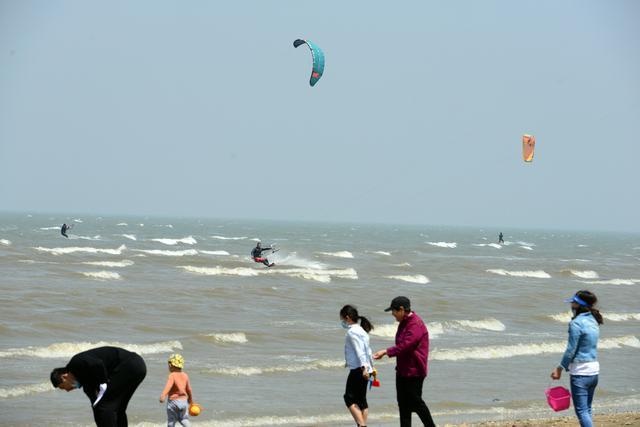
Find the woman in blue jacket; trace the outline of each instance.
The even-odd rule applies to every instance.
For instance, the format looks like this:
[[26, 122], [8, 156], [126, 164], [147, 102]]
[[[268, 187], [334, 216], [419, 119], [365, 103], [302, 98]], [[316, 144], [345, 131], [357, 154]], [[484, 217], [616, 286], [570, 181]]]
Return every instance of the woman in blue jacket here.
[[573, 317], [569, 324], [568, 339], [567, 347], [560, 363], [551, 373], [551, 378], [555, 380], [560, 379], [563, 369], [569, 371], [572, 397], [575, 411], [581, 427], [592, 427], [592, 403], [594, 392], [598, 382], [599, 368], [599, 363], [597, 359], [597, 347], [599, 336], [599, 325], [603, 324], [603, 318], [599, 311], [594, 307], [597, 302], [597, 297], [591, 291], [582, 290], [577, 292], [574, 296], [566, 301], [571, 303]]

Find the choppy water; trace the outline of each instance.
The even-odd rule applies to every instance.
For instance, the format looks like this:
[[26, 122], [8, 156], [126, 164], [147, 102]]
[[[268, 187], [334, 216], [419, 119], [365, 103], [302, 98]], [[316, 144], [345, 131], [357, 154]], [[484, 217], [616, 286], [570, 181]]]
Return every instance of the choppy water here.
[[[341, 398], [347, 373], [343, 366], [344, 331], [339, 326], [338, 311], [346, 303], [354, 304], [377, 326], [370, 337], [374, 351], [392, 344], [396, 326], [384, 309], [395, 295], [410, 296], [415, 310], [427, 321], [431, 335], [430, 374], [423, 391], [437, 423], [554, 415], [545, 405], [543, 392], [565, 346], [568, 307], [561, 301], [584, 287], [597, 293], [605, 319], [600, 342], [601, 377], [595, 405], [597, 411], [640, 409], [640, 375], [636, 365], [640, 349], [640, 235], [628, 234], [438, 227], [288, 223], [130, 217], [70, 217], [3, 213], [0, 217], [0, 425], [92, 425], [89, 402], [82, 392], [67, 393], [52, 389], [47, 379], [51, 368], [64, 365], [74, 353], [103, 344], [124, 346], [144, 356], [149, 374], [130, 403], [128, 414], [132, 425], [163, 425], [166, 421], [164, 408], [156, 401], [166, 379], [166, 358], [177, 350], [185, 356], [196, 399], [205, 409], [195, 421], [204, 426], [353, 425]], [[370, 425], [397, 425], [393, 362], [387, 359], [378, 364], [383, 387], [369, 392]], [[252, 262], [248, 256], [257, 239], [281, 248], [272, 258], [278, 265], [270, 270]], [[61, 222], [74, 223], [67, 240], [58, 233]], [[505, 233], [506, 245], [495, 244], [498, 231]]]

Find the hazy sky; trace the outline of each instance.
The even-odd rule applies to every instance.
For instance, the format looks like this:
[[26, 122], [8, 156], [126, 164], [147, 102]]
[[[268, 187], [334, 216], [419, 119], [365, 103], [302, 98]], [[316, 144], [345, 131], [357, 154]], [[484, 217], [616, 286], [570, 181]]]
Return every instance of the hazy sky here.
[[[0, 211], [127, 214], [307, 220], [594, 229], [640, 231], [640, 1], [400, 1], [122, 1], [64, 1], [0, 0]], [[312, 58], [305, 46], [294, 50], [292, 41], [304, 37], [318, 44], [326, 54], [325, 74], [315, 88], [308, 85]], [[532, 165], [521, 161], [521, 134], [535, 133], [538, 148]]]

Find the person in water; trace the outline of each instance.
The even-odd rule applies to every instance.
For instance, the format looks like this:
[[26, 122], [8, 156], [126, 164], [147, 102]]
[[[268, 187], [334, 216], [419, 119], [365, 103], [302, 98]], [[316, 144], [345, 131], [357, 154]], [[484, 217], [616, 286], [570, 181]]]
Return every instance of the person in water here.
[[504, 233], [500, 232], [498, 237], [499, 239], [498, 243], [500, 244], [504, 244], [503, 234]]
[[254, 261], [258, 263], [262, 263], [268, 267], [271, 267], [275, 265], [274, 263], [270, 263], [266, 257], [262, 257], [262, 252], [265, 251], [269, 250], [273, 250], [273, 248], [271, 247], [261, 248], [261, 243], [257, 242], [256, 246], [251, 252], [251, 256]]
[[64, 223], [61, 228], [61, 233], [64, 237], [68, 238], [68, 235], [65, 233], [71, 228], [65, 223]]

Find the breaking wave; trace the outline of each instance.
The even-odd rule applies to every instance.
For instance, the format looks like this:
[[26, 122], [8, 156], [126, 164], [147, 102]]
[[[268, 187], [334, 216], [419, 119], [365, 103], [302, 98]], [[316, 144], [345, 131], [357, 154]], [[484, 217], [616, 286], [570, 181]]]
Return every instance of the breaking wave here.
[[566, 270], [562, 270], [561, 273], [566, 275], [570, 275], [581, 278], [586, 279], [598, 279], [599, 277], [598, 273], [592, 270], [580, 270], [568, 269]]
[[[601, 313], [604, 319], [615, 322], [620, 322], [634, 320], [640, 320], [640, 313]], [[557, 322], [567, 323], [572, 319], [572, 314], [570, 311], [547, 316]]]
[[11, 245], [11, 241], [10, 241], [6, 239], [0, 239], [0, 244], [7, 246]]
[[0, 399], [12, 398], [41, 393], [55, 391], [50, 382], [34, 384], [27, 385], [15, 386], [8, 388], [0, 388]]
[[221, 240], [244, 240], [248, 238], [246, 236], [238, 237], [229, 237], [214, 235], [215, 236], [211, 236], [211, 238]]
[[179, 266], [188, 272], [196, 274], [211, 276], [228, 276], [251, 277], [262, 275], [283, 275], [315, 281], [323, 283], [330, 283], [332, 278], [340, 278], [358, 280], [357, 272], [351, 268], [344, 269], [324, 270], [302, 268], [282, 269], [284, 268], [272, 269], [256, 269], [244, 267], [228, 268], [218, 266], [212, 267]]
[[382, 251], [376, 251], [372, 252], [372, 253], [380, 255], [389, 256], [391, 256], [391, 253], [390, 252]]
[[43, 252], [50, 253], [54, 255], [59, 255], [75, 253], [101, 253], [113, 255], [121, 255], [123, 251], [127, 249], [125, 245], [122, 245], [116, 249], [105, 249], [89, 247], [72, 247], [60, 248], [62, 247], [55, 248], [35, 247], [34, 249], [38, 251]]
[[490, 247], [498, 249], [502, 249], [502, 245], [495, 243], [490, 243], [488, 244], [473, 244], [473, 246], [480, 247]]
[[[487, 359], [500, 359], [521, 356], [529, 356], [550, 353], [563, 353], [566, 348], [566, 341], [558, 341], [549, 343], [504, 345], [480, 347], [474, 347], [451, 349], [436, 349], [430, 352], [430, 360], [441, 360], [454, 361], [474, 359], [478, 360]], [[640, 348], [640, 340], [634, 336], [625, 336], [600, 340], [598, 347], [599, 349], [618, 349], [624, 346], [635, 348]]]
[[353, 255], [351, 252], [347, 251], [338, 251], [336, 252], [317, 252], [318, 254], [326, 256], [342, 258], [347, 258], [351, 259], [355, 257]]
[[213, 251], [201, 250], [197, 252], [204, 254], [211, 255], [227, 256], [231, 254], [230, 253], [226, 251], [222, 250]]
[[386, 278], [403, 281], [413, 283], [422, 284], [426, 284], [430, 282], [430, 281], [427, 277], [423, 275], [418, 274], [416, 275], [396, 275], [386, 276]]
[[82, 272], [83, 275], [90, 278], [101, 280], [120, 280], [121, 278], [120, 274], [116, 272], [103, 271], [100, 271], [96, 272]]
[[175, 350], [182, 350], [182, 344], [178, 341], [168, 341], [145, 344], [132, 344], [117, 342], [109, 342], [101, 341], [96, 343], [88, 342], [69, 342], [55, 343], [45, 347], [35, 347], [13, 348], [4, 350], [0, 350], [0, 358], [27, 356], [27, 357], [48, 358], [66, 358], [95, 347], [110, 346], [121, 347], [140, 354], [154, 354], [171, 352]]
[[539, 278], [543, 278], [547, 279], [552, 277], [549, 274], [542, 270], [532, 271], [510, 271], [502, 269], [489, 269], [485, 271], [487, 272], [504, 276], [520, 277]]
[[128, 239], [135, 241], [137, 240], [136, 236], [131, 234], [122, 234], [120, 235]]
[[228, 343], [243, 344], [249, 342], [245, 334], [246, 333], [238, 332], [233, 333], [216, 333], [206, 334], [207, 337], [211, 337], [215, 341], [221, 343]]
[[[458, 331], [469, 332], [473, 332], [485, 330], [490, 331], [501, 332], [506, 329], [505, 324], [494, 318], [487, 318], [479, 320], [455, 320], [439, 322], [427, 322], [429, 333], [431, 337], [437, 336], [446, 333]], [[395, 323], [376, 326], [369, 334], [385, 338], [394, 338], [396, 333], [398, 324]]]
[[119, 262], [103, 261], [87, 262], [83, 262], [83, 264], [96, 266], [100, 266], [114, 268], [128, 267], [129, 266], [134, 265], [134, 262], [129, 260], [124, 260]]
[[180, 239], [158, 238], [154, 239], [150, 239], [151, 241], [155, 241], [163, 244], [172, 246], [180, 243], [192, 245], [197, 244], [197, 241], [191, 236], [190, 236]]
[[135, 251], [144, 253], [152, 255], [169, 256], [173, 257], [194, 256], [198, 254], [198, 251], [194, 249], [189, 249], [187, 250], [135, 250]]
[[616, 279], [598, 280], [582, 281], [578, 281], [586, 284], [592, 284], [615, 285], [634, 285], [640, 283], [640, 279], [623, 279], [616, 278]]
[[455, 242], [425, 242], [428, 244], [432, 246], [444, 248], [455, 248], [457, 247], [457, 243]]
[[279, 373], [292, 373], [327, 369], [344, 368], [345, 364], [344, 360], [314, 360], [307, 362], [297, 361], [291, 364], [277, 366], [259, 367], [254, 366], [248, 367], [227, 367], [213, 368], [206, 371], [207, 373], [235, 376], [249, 376]]

